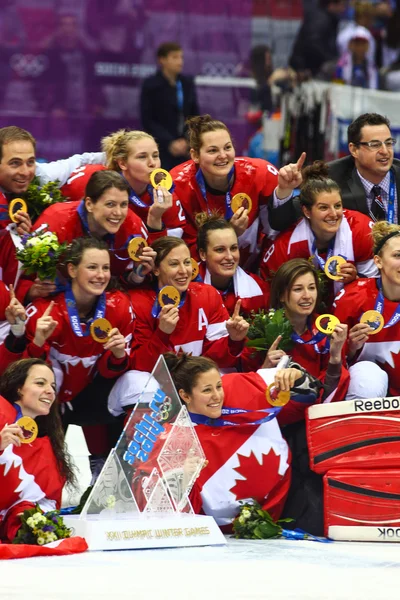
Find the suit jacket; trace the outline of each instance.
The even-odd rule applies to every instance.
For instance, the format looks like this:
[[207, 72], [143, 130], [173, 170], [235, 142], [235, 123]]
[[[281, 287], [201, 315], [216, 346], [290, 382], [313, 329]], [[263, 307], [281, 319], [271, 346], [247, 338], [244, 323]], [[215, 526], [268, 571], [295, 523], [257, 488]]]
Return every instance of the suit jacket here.
[[[365, 190], [356, 169], [352, 155], [328, 163], [329, 175], [333, 180], [337, 182], [341, 190], [341, 194], [344, 208], [358, 211], [367, 215], [369, 215], [366, 199]], [[302, 215], [300, 204], [298, 198], [292, 198], [292, 199], [276, 208], [269, 208], [269, 222], [272, 228], [280, 231], [284, 231], [299, 219]], [[398, 218], [400, 218], [400, 159], [394, 159], [392, 169], [395, 175], [396, 187], [397, 190]]]
[[159, 145], [162, 165], [166, 169], [172, 168], [175, 164], [170, 164], [170, 159], [178, 165], [188, 157], [178, 157], [178, 161], [168, 153], [169, 143], [183, 136], [182, 124], [188, 117], [198, 115], [199, 111], [194, 81], [192, 77], [179, 75], [178, 79], [182, 82], [183, 96], [183, 116], [179, 109], [177, 99], [176, 87], [171, 85], [159, 70], [155, 75], [146, 78], [143, 83], [140, 102], [142, 126], [144, 130], [154, 136]]

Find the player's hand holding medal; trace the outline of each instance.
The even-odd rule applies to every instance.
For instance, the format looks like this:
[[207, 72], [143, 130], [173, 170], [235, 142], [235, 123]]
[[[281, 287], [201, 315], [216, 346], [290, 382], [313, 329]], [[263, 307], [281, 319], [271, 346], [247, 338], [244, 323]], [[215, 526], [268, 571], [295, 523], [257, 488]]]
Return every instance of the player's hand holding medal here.
[[160, 220], [165, 211], [172, 207], [173, 203], [173, 199], [171, 191], [170, 191], [173, 186], [172, 178], [169, 172], [163, 169], [154, 169], [150, 175], [150, 180], [151, 184], [154, 189], [153, 194], [153, 203], [149, 210], [147, 225], [154, 229], [162, 229], [162, 223]]
[[233, 196], [231, 203], [231, 208], [234, 213], [230, 220], [230, 222], [234, 228], [236, 233], [238, 237], [244, 233], [248, 227], [249, 223], [249, 214], [252, 208], [252, 201], [249, 195], [244, 193], [238, 193]]
[[128, 253], [134, 264], [134, 274], [141, 278], [140, 281], [133, 281], [133, 283], [141, 282], [145, 276], [153, 270], [155, 263], [156, 252], [150, 247], [144, 238], [137, 236], [131, 239], [128, 245]]
[[327, 260], [325, 264], [324, 271], [327, 277], [335, 281], [340, 281], [347, 284], [355, 280], [357, 276], [356, 266], [352, 263], [347, 262], [346, 258], [342, 256], [338, 255], [334, 255]]
[[125, 339], [124, 337], [117, 328], [113, 328], [111, 323], [106, 318], [99, 318], [91, 322], [90, 329], [90, 333], [92, 338], [103, 345], [105, 351], [110, 350], [116, 359], [123, 359], [126, 353], [125, 348]]
[[181, 298], [178, 290], [173, 285], [166, 285], [160, 289], [157, 298], [158, 303], [161, 308], [159, 315], [159, 328], [165, 333], [169, 335], [173, 333], [179, 320], [179, 306]]

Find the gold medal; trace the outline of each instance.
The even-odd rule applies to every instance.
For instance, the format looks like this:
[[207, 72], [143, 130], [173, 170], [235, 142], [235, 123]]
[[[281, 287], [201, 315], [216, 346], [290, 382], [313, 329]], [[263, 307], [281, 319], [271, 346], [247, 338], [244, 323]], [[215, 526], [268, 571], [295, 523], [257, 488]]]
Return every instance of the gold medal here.
[[198, 276], [199, 272], [199, 266], [197, 262], [194, 258], [191, 258], [192, 268], [192, 275], [191, 280], [193, 281]]
[[158, 302], [160, 305], [162, 307], [170, 305], [177, 307], [180, 302], [180, 295], [178, 290], [174, 286], [168, 285], [160, 289], [158, 296]]
[[243, 207], [245, 209], [250, 213], [250, 212], [252, 208], [252, 201], [249, 195], [248, 195], [244, 193], [238, 193], [233, 196], [231, 204], [231, 208], [234, 214], [235, 213], [239, 210], [239, 209]]
[[140, 262], [140, 259], [143, 249], [148, 246], [147, 242], [144, 238], [140, 237], [135, 237], [130, 240], [128, 247], [128, 253], [130, 257], [133, 261]]
[[109, 334], [112, 328], [111, 323], [107, 319], [103, 318], [98, 318], [91, 323], [90, 328], [90, 333], [92, 338], [96, 341], [103, 344], [107, 342], [109, 338]]
[[382, 315], [378, 311], [374, 310], [371, 310], [364, 312], [360, 319], [360, 323], [366, 324], [373, 330], [369, 332], [369, 335], [373, 335], [379, 333], [382, 329], [384, 325], [384, 319]]
[[151, 184], [154, 188], [163, 187], [170, 191], [173, 184], [172, 178], [169, 172], [163, 169], [154, 169], [150, 174], [150, 180]]
[[36, 438], [38, 434], [38, 426], [35, 421], [35, 420], [27, 416], [23, 416], [17, 420], [16, 424], [19, 425], [22, 431], [21, 443], [25, 444], [33, 442]]
[[13, 222], [17, 222], [16, 216], [20, 211], [27, 212], [27, 205], [25, 201], [21, 198], [15, 198], [10, 202], [9, 209], [9, 214], [10, 218]]
[[338, 324], [340, 324], [340, 320], [336, 316], [329, 314], [323, 314], [318, 317], [315, 322], [316, 328], [322, 333], [329, 335], [331, 335]]
[[343, 278], [340, 274], [340, 265], [341, 265], [347, 262], [347, 260], [341, 256], [332, 256], [327, 260], [325, 264], [324, 271], [327, 277], [333, 280], [339, 281]]
[[275, 407], [281, 407], [285, 405], [289, 402], [290, 398], [290, 391], [281, 391], [277, 389], [277, 388], [274, 382], [267, 387], [266, 392], [266, 398], [269, 404]]

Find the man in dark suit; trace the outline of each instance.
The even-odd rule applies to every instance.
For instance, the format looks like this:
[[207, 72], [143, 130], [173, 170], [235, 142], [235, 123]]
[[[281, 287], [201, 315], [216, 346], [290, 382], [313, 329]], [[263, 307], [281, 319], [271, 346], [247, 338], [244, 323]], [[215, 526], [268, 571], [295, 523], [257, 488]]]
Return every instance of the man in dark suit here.
[[183, 49], [177, 44], [170, 41], [161, 45], [157, 51], [157, 57], [160, 68], [155, 75], [149, 77], [144, 80], [141, 93], [141, 117], [143, 129], [154, 136], [159, 146], [162, 167], [168, 170], [189, 158], [189, 146], [184, 136], [185, 122], [188, 117], [199, 115], [195, 86], [192, 77], [182, 75], [183, 61]]
[[[391, 135], [390, 124], [387, 118], [375, 113], [366, 113], [354, 120], [348, 128], [348, 140], [350, 156], [345, 157], [328, 163], [330, 177], [340, 185], [344, 208], [357, 210], [369, 216], [374, 220], [388, 220], [394, 223], [400, 223], [400, 160], [394, 158], [394, 145], [396, 141]], [[275, 208], [271, 208], [269, 212], [269, 220], [272, 228], [281, 232], [302, 216], [298, 200], [292, 199]]]

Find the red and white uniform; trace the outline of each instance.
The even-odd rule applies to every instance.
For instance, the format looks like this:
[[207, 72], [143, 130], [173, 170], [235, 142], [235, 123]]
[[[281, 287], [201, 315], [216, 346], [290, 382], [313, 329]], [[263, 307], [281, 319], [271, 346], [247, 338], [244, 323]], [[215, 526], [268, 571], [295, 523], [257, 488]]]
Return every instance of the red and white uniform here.
[[[21, 303], [24, 303], [26, 295], [30, 288], [33, 284], [33, 280], [24, 276], [21, 266], [16, 257], [16, 247], [10, 232], [8, 229], [0, 230], [0, 281], [3, 281], [5, 285], [9, 286], [10, 284], [14, 286], [16, 296]], [[19, 236], [15, 233], [15, 239], [19, 240]]]
[[[377, 269], [373, 261], [373, 249], [371, 233], [372, 222], [369, 217], [357, 211], [344, 210], [342, 220], [334, 242], [333, 255], [344, 255], [348, 262], [355, 264], [358, 274], [367, 277], [373, 277], [377, 275]], [[315, 237], [307, 219], [303, 218], [295, 225], [278, 236], [273, 242], [265, 237], [260, 266], [260, 274], [265, 280], [270, 280], [281, 265], [291, 259], [298, 258], [308, 259], [314, 254], [312, 248]], [[326, 259], [326, 255], [320, 253], [321, 258]]]
[[[248, 425], [215, 427], [204, 425], [196, 425], [196, 431], [208, 462], [207, 466], [201, 470], [192, 490], [190, 498], [195, 512], [213, 516], [219, 525], [229, 525], [240, 509], [239, 501], [254, 498], [269, 512], [274, 519], [278, 519], [282, 511], [290, 486], [290, 467], [291, 457], [289, 449], [279, 427], [303, 419], [305, 410], [308, 405], [291, 401], [279, 413], [278, 417], [260, 425]], [[266, 401], [265, 395], [267, 384], [259, 373], [225, 375], [222, 379], [225, 396], [224, 406], [257, 410], [269, 407]]]
[[[371, 361], [377, 364], [389, 375], [389, 396], [396, 396], [400, 394], [400, 320], [392, 326], [383, 329], [379, 332], [370, 336], [360, 352], [356, 356], [356, 362], [363, 361]], [[358, 323], [362, 314], [369, 310], [374, 310], [377, 297], [379, 292], [376, 279], [359, 279], [346, 286], [335, 299], [335, 314], [342, 323], [348, 324], [349, 330]], [[387, 325], [399, 304], [385, 298], [382, 315]]]
[[211, 286], [196, 282], [192, 282], [187, 290], [184, 304], [179, 309], [179, 320], [173, 333], [169, 335], [161, 331], [158, 326], [159, 320], [151, 315], [157, 292], [153, 289], [133, 289], [128, 291], [135, 315], [135, 348], [131, 363], [131, 368], [151, 372], [160, 354], [167, 352], [177, 352], [181, 350], [197, 356], [206, 356], [214, 360], [220, 368], [235, 366], [243, 346], [243, 342], [235, 342], [229, 339], [226, 323], [230, 316], [227, 311], [218, 292]]
[[[165, 211], [162, 217], [162, 220], [164, 227], [160, 232], [152, 231], [150, 235], [153, 242], [157, 237], [162, 237], [166, 235], [178, 237], [182, 237], [184, 229], [186, 225], [186, 217], [179, 199], [173, 191], [172, 195], [173, 199], [173, 205]], [[147, 206], [143, 207], [140, 207], [131, 200], [129, 205], [133, 212], [137, 214], [146, 224], [147, 221], [149, 209], [153, 203], [153, 196], [148, 193], [150, 192], [146, 189], [138, 198]], [[150, 193], [154, 193], [152, 189]]]
[[[44, 512], [60, 509], [62, 489], [66, 480], [61, 474], [48, 436], [37, 438], [30, 444], [23, 444], [19, 447], [9, 444], [0, 454], [0, 538], [11, 542], [21, 524], [18, 514], [28, 509], [34, 508], [37, 503]], [[13, 405], [0, 396], [0, 431], [8, 423], [14, 423], [17, 417], [17, 412]]]
[[[70, 401], [91, 382], [97, 372], [107, 378], [113, 378], [119, 376], [125, 370], [120, 366], [127, 362], [125, 358], [118, 359], [109, 351], [104, 352], [103, 345], [92, 338], [90, 334], [84, 337], [78, 337], [71, 328], [64, 292], [51, 298], [55, 302], [51, 315], [58, 324], [53, 333], [41, 349], [41, 353], [46, 352], [53, 365], [56, 376], [60, 402]], [[133, 324], [133, 315], [129, 300], [126, 295], [118, 291], [106, 292], [106, 309], [104, 317], [124, 335], [128, 352], [131, 344]], [[33, 342], [37, 320], [43, 314], [50, 302], [48, 299], [38, 299], [27, 307], [28, 318], [26, 328], [26, 337], [31, 341], [23, 356], [37, 355], [39, 350]], [[86, 325], [81, 322], [82, 332], [86, 332]]]
[[[272, 164], [261, 159], [240, 157], [235, 159], [234, 165], [235, 171], [233, 184], [230, 192], [231, 200], [237, 193], [245, 193], [252, 199], [252, 208], [249, 214], [249, 227], [239, 238], [239, 245], [241, 249], [241, 264], [245, 264], [250, 255], [254, 255], [257, 247], [259, 224], [259, 214], [261, 206], [266, 206], [269, 199], [277, 185], [278, 177], [278, 171]], [[183, 237], [190, 249], [193, 257], [198, 259], [196, 246], [197, 230], [195, 215], [201, 212], [220, 211], [223, 217], [225, 213], [225, 193], [216, 195], [207, 190], [207, 203], [204, 199], [195, 177], [197, 170], [196, 164], [191, 160], [172, 168], [171, 174], [175, 184], [175, 191], [181, 202], [186, 218], [187, 224], [185, 228]]]
[[[92, 174], [97, 171], [108, 169], [102, 165], [98, 164], [96, 165], [88, 165], [77, 168], [71, 175], [66, 184], [62, 186], [61, 191], [69, 200], [78, 201], [84, 199], [86, 186]], [[183, 231], [186, 221], [184, 213], [180, 201], [173, 192], [173, 206], [164, 213], [163, 218], [164, 229], [160, 233], [152, 232], [151, 237], [152, 240], [165, 235], [169, 235], [178, 237], [182, 237]], [[153, 202], [153, 198], [151, 197], [146, 189], [139, 197], [142, 202], [148, 206], [141, 207], [130, 201], [129, 206], [134, 213], [141, 218], [144, 223], [147, 223], [147, 219], [148, 211]]]
[[85, 198], [85, 191], [88, 182], [93, 173], [102, 170], [107, 170], [107, 167], [101, 164], [88, 164], [77, 168], [72, 172], [67, 181], [60, 189], [60, 190], [64, 197], [71, 201], [80, 201]]
[[[77, 210], [80, 202], [67, 202], [55, 204], [47, 208], [35, 223], [35, 230], [42, 225], [46, 224], [49, 230], [57, 234], [60, 243], [67, 242], [71, 242], [76, 238], [82, 237], [87, 235]], [[114, 249], [110, 247], [111, 263], [111, 271], [113, 275], [120, 276], [132, 263], [127, 251], [127, 245], [132, 236], [137, 235], [147, 239], [149, 235], [145, 225], [140, 218], [131, 211], [128, 211], [127, 217], [114, 237]]]
[[[292, 358], [296, 362], [309, 373], [320, 380], [324, 384], [325, 382], [330, 354], [329, 352], [324, 354], [317, 352], [314, 344], [302, 344], [295, 342], [293, 347], [287, 352]], [[350, 378], [348, 370], [342, 364], [340, 379], [336, 388], [328, 397], [324, 402], [336, 401], [340, 401], [344, 400], [348, 389]], [[311, 331], [306, 332], [299, 337], [305, 341], [309, 341], [318, 331], [315, 325], [315, 316], [312, 321]], [[316, 345], [322, 351], [325, 345], [326, 337]]]
[[[227, 292], [220, 292], [224, 304], [229, 314], [233, 313], [237, 300], [241, 298], [241, 309], [240, 314], [245, 317], [249, 316], [252, 310], [256, 312], [269, 306], [269, 293], [270, 295], [269, 285], [257, 275], [245, 271], [240, 267], [238, 267], [232, 281], [232, 285]], [[204, 261], [199, 264], [199, 273], [205, 283], [212, 286], [210, 273], [206, 267]]]

